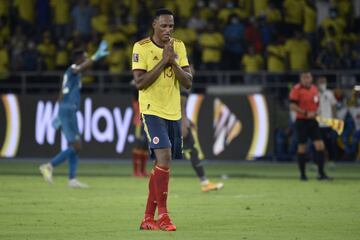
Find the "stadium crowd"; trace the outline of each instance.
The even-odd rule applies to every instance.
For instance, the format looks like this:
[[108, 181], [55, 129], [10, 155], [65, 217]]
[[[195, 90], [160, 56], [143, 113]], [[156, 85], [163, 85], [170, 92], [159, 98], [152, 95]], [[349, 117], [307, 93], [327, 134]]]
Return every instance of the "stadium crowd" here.
[[[103, 61], [93, 66], [93, 70], [105, 70], [112, 74], [119, 74], [130, 69], [133, 43], [150, 35], [152, 19], [155, 9], [165, 7], [175, 11], [175, 28], [173, 36], [182, 40], [186, 45], [190, 61], [194, 64], [195, 69], [204, 70], [240, 70], [245, 73], [244, 82], [249, 84], [259, 80], [258, 71], [265, 71], [275, 74], [268, 77], [280, 81], [288, 73], [312, 69], [329, 70], [360, 69], [360, 41], [359, 22], [360, 1], [356, 0], [182, 0], [124, 0], [120, 1], [106, 0], [0, 0], [0, 80], [8, 79], [12, 72], [25, 71], [43, 71], [64, 70], [69, 64], [72, 50], [80, 48], [86, 49], [89, 54], [93, 54], [100, 40], [104, 39], [109, 43], [110, 55]], [[335, 93], [337, 111], [347, 122], [341, 149], [353, 157], [356, 149], [349, 139], [360, 139], [360, 111], [351, 109], [360, 109], [360, 94], [356, 93], [347, 93], [337, 89]], [[277, 136], [277, 150], [281, 156], [291, 153], [291, 124], [290, 127], [281, 129]], [[288, 87], [280, 95], [282, 100], [287, 97]], [[291, 81], [297, 81], [292, 75]], [[346, 84], [350, 79], [344, 78]]]
[[116, 74], [129, 69], [132, 43], [148, 35], [154, 9], [165, 6], [176, 13], [174, 36], [183, 40], [187, 46], [189, 57], [197, 69], [208, 70], [242, 70], [246, 73], [255, 73], [261, 69], [273, 73], [279, 73], [309, 69], [355, 69], [360, 67], [360, 36], [356, 27], [357, 20], [353, 11], [355, 2], [350, 0], [283, 0], [177, 0], [173, 1], [157, 0], [118, 1], [106, 0], [0, 0], [0, 78], [4, 79], [12, 71], [63, 70], [68, 63], [72, 48], [84, 47], [92, 55], [100, 39], [106, 39], [110, 45], [111, 55], [97, 68], [104, 69]]

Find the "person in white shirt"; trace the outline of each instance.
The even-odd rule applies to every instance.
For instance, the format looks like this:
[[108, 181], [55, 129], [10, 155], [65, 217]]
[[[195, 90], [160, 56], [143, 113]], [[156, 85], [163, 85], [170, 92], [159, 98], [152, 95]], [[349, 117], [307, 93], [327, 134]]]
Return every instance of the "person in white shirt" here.
[[[319, 91], [319, 102], [318, 115], [325, 118], [335, 118], [335, 110], [337, 102], [332, 90], [327, 89], [327, 78], [324, 76], [322, 76], [317, 79], [317, 84]], [[325, 144], [327, 150], [328, 156], [328, 160], [332, 162], [335, 160], [335, 154], [337, 133], [328, 126], [322, 123], [319, 123], [322, 138]]]

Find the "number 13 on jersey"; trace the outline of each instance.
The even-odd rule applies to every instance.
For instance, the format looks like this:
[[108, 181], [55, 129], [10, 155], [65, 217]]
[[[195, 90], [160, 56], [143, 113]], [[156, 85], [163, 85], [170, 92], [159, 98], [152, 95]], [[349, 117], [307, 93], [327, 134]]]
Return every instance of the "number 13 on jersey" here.
[[172, 78], [174, 73], [172, 67], [173, 66], [168, 66], [170, 67], [164, 68], [163, 72], [164, 76], [164, 78], [169, 77], [167, 78]]

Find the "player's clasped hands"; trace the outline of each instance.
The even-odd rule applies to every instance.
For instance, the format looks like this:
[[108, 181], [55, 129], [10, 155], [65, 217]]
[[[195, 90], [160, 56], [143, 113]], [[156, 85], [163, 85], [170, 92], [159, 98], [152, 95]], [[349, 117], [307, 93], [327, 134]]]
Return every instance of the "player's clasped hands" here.
[[176, 57], [174, 50], [173, 44], [174, 40], [172, 39], [171, 38], [169, 42], [165, 44], [163, 52], [163, 60], [164, 60], [166, 64], [173, 64], [175, 61], [175, 55]]

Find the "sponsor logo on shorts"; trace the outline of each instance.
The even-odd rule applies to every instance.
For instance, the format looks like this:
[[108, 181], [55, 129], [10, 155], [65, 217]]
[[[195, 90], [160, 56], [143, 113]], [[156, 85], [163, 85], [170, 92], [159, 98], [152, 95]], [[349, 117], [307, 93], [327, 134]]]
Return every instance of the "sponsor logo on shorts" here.
[[159, 142], [159, 138], [158, 137], [154, 137], [153, 139], [153, 143], [156, 144], [160, 143]]

